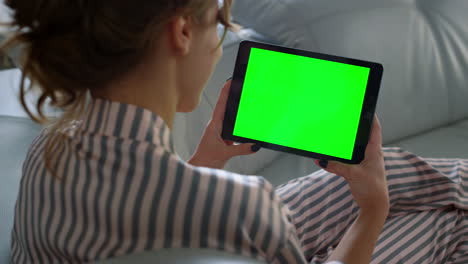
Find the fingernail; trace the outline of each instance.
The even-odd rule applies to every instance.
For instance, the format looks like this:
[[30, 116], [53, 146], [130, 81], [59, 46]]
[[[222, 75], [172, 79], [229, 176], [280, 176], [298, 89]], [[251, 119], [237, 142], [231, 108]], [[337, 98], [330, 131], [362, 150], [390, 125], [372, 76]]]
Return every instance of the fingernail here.
[[326, 160], [320, 160], [319, 163], [320, 167], [324, 169], [326, 169], [328, 166], [328, 161]]
[[234, 78], [232, 76], [230, 77], [225, 81], [228, 82]]
[[258, 152], [259, 151], [261, 147], [258, 145], [256, 144], [252, 146], [251, 147], [252, 152]]

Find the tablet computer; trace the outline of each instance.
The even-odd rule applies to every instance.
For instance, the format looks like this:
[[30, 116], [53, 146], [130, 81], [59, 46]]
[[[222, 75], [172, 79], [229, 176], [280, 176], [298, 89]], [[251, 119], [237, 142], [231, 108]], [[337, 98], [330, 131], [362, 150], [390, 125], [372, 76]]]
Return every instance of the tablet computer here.
[[378, 63], [330, 55], [249, 41], [245, 41], [240, 44], [225, 114], [222, 133], [222, 138], [241, 143], [256, 143], [261, 147], [309, 157], [322, 160], [335, 160], [351, 164], [358, 164], [363, 160], [369, 139], [384, 67]]

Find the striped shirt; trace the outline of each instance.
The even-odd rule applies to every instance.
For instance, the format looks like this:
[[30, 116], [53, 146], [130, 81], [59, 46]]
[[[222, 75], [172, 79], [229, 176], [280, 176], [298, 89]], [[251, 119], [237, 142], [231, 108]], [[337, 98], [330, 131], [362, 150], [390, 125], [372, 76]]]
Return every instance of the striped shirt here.
[[[12, 255], [14, 263], [81, 263], [162, 248], [213, 248], [264, 260], [270, 263], [325, 263], [357, 217], [359, 209], [345, 180], [341, 177], [321, 170], [307, 176], [295, 179], [276, 188], [261, 177], [240, 175], [224, 171], [190, 166], [175, 153], [170, 131], [162, 119], [150, 111], [135, 106], [95, 99], [82, 118], [73, 122], [62, 130], [66, 138], [64, 146], [55, 151], [59, 157], [54, 170], [61, 179], [56, 179], [45, 170], [43, 159], [45, 142], [50, 135], [46, 130], [33, 142], [24, 164], [12, 235]], [[384, 148], [384, 154], [391, 209], [373, 253], [371, 264], [392, 263], [468, 263], [468, 160], [454, 159], [424, 159], [398, 148]]]
[[59, 178], [55, 178], [46, 170], [43, 158], [46, 140], [50, 135], [45, 129], [33, 143], [23, 166], [23, 175], [16, 207], [14, 228], [12, 234], [12, 258], [14, 263], [78, 263], [105, 259], [122, 255], [166, 248], [213, 248], [264, 260], [270, 263], [307, 263], [288, 209], [283, 204], [271, 184], [261, 177], [240, 175], [226, 171], [192, 166], [181, 159], [175, 152], [169, 128], [159, 116], [141, 107], [98, 99], [94, 99], [81, 119], [72, 122], [60, 132], [65, 136], [64, 147], [53, 150], [59, 155], [54, 170]]

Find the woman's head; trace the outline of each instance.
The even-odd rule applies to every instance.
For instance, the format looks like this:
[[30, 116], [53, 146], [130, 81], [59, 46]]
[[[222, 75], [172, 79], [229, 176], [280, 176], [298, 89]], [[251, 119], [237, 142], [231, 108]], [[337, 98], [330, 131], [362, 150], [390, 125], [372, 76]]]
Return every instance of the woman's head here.
[[[121, 78], [146, 61], [157, 59], [152, 54], [167, 30], [172, 30], [168, 40], [171, 44], [171, 50], [176, 54], [180, 54], [179, 68], [190, 74], [179, 82], [181, 97], [179, 111], [192, 111], [202, 88], [211, 74], [215, 63], [220, 55], [219, 40], [216, 30], [218, 21], [230, 28], [229, 10], [232, 0], [225, 0], [222, 7], [218, 7], [218, 0], [159, 0], [153, 1], [137, 0], [5, 0], [6, 4], [14, 11], [13, 25], [17, 27], [18, 33], [10, 44], [22, 44], [24, 52], [22, 64], [23, 72], [40, 90], [37, 105], [38, 115], [33, 115], [23, 100], [28, 88], [23, 85], [21, 96], [22, 103], [32, 118], [38, 121], [46, 121], [42, 113], [42, 108], [49, 98], [52, 105], [64, 109], [67, 116], [72, 117], [80, 111], [84, 104], [85, 96], [88, 91], [96, 92]], [[190, 26], [190, 36], [185, 36], [188, 23]], [[195, 61], [200, 66], [193, 68]]]
[[[14, 13], [12, 26], [16, 27], [16, 34], [1, 49], [5, 49], [20, 44], [22, 52], [22, 63], [23, 77], [20, 89], [20, 98], [23, 106], [33, 120], [43, 123], [48, 121], [42, 110], [45, 103], [63, 109], [64, 113], [51, 128], [51, 132], [58, 131], [70, 121], [77, 118], [84, 109], [88, 92], [97, 96], [108, 93], [120, 93], [118, 84], [125, 83], [144, 71], [142, 77], [151, 79], [153, 75], [168, 75], [181, 76], [170, 92], [177, 95], [177, 101], [172, 102], [176, 111], [192, 111], [198, 103], [200, 94], [211, 73], [221, 53], [216, 27], [219, 22], [227, 28], [231, 28], [230, 19], [230, 8], [232, 0], [222, 0], [222, 6], [215, 0], [45, 0], [4, 0]], [[47, 169], [53, 174], [57, 154], [65, 145], [65, 135], [61, 133], [55, 133], [47, 140], [44, 158]], [[32, 87], [40, 91], [35, 111], [30, 111], [24, 97]], [[154, 83], [154, 90], [150, 83], [149, 89], [143, 90], [160, 100], [167, 95], [168, 89], [159, 91], [158, 83]], [[156, 67], [166, 64], [170, 70]], [[152, 72], [153, 68], [163, 72]], [[30, 80], [26, 86], [25, 78]], [[146, 95], [137, 94], [144, 99]], [[167, 103], [163, 99], [160, 103]]]

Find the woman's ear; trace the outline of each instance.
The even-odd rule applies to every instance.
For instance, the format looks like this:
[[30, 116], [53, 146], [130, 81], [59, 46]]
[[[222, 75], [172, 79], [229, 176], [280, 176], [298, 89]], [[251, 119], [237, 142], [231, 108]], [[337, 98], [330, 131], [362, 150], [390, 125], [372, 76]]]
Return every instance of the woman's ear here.
[[169, 38], [173, 49], [177, 55], [185, 55], [189, 53], [193, 41], [194, 31], [193, 33], [194, 28], [194, 24], [191, 18], [187, 16], [176, 16], [169, 24]]

